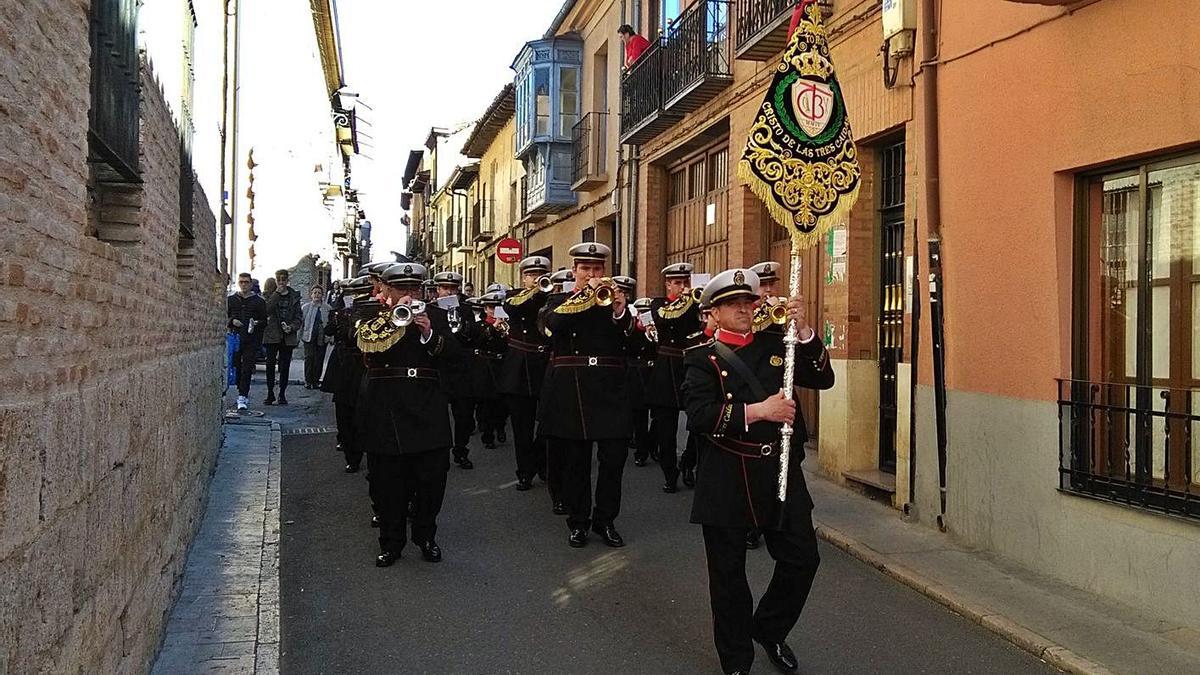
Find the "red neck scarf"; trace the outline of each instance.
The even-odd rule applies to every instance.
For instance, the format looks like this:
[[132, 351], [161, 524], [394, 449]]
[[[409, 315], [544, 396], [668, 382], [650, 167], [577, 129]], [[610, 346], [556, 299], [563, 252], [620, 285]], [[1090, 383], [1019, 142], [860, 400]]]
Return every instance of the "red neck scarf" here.
[[742, 334], [721, 329], [717, 329], [715, 336], [716, 339], [725, 344], [737, 348], [747, 346], [753, 341], [754, 336], [753, 332]]

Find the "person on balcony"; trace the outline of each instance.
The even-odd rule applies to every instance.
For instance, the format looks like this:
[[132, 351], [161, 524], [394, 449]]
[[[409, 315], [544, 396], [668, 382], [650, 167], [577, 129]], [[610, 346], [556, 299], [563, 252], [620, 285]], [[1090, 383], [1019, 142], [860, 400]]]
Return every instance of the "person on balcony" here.
[[644, 37], [636, 33], [632, 26], [628, 24], [623, 24], [618, 29], [618, 36], [624, 48], [625, 55], [624, 62], [624, 69], [629, 70], [651, 45], [649, 41]]

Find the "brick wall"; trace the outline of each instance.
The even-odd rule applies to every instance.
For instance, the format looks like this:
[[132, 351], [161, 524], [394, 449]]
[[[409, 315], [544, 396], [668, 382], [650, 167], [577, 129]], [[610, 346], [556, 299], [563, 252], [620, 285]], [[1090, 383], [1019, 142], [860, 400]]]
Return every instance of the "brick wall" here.
[[220, 439], [224, 283], [215, 270], [214, 220], [202, 189], [194, 192], [195, 263], [189, 277], [179, 275], [178, 135], [154, 79], [143, 72], [141, 158], [144, 183], [138, 242], [117, 247], [88, 235], [87, 119], [89, 104], [88, 2], [33, 0], [0, 6], [0, 303], [0, 672], [142, 672], [153, 657], [204, 499], [206, 483]]

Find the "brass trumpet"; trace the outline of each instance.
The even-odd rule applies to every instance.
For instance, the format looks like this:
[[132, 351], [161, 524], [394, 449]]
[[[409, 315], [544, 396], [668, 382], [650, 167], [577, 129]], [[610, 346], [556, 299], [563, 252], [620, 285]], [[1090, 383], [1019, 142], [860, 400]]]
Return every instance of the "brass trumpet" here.
[[596, 304], [600, 306], [610, 306], [613, 302], [617, 288], [615, 282], [609, 277], [604, 277], [599, 280], [599, 284], [594, 290]]
[[503, 337], [507, 338], [511, 329], [509, 323], [506, 319], [497, 319], [493, 324], [493, 328]]
[[782, 325], [786, 323], [788, 319], [788, 313], [786, 305], [780, 304], [773, 304], [768, 307], [767, 313], [772, 323]]
[[405, 327], [414, 322], [416, 316], [425, 313], [426, 304], [422, 301], [417, 300], [407, 304], [397, 305], [392, 311], [392, 315], [391, 320], [394, 325], [401, 327]]
[[537, 279], [536, 286], [537, 290], [544, 294], [548, 294], [552, 292], [555, 284], [551, 279], [550, 275], [543, 275]]
[[701, 299], [703, 292], [703, 288], [692, 288], [690, 291], [690, 296], [694, 302], [699, 303]]

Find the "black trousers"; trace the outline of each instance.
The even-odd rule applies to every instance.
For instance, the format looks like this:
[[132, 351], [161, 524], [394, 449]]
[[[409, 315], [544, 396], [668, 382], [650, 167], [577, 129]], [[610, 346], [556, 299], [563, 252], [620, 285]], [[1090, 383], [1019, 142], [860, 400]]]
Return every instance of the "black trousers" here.
[[633, 415], [635, 431], [634, 442], [634, 458], [643, 460], [648, 459], [654, 448], [655, 440], [653, 435], [654, 431], [649, 408], [634, 408]]
[[535, 428], [538, 399], [534, 397], [518, 396], [507, 397], [508, 408], [511, 416], [516, 466], [516, 474], [518, 478], [531, 478], [546, 469], [546, 453], [544, 440], [535, 436]]
[[477, 422], [484, 443], [494, 441], [497, 435], [503, 434], [509, 411], [508, 405], [504, 398], [496, 396], [478, 399], [476, 410]]
[[678, 467], [680, 470], [695, 469], [697, 465], [697, 451], [695, 438], [693, 433], [689, 432], [685, 447], [679, 459]]
[[564, 500], [565, 444], [568, 442], [558, 438], [543, 438], [542, 441], [545, 448], [545, 461], [548, 490], [552, 503], [557, 503]]
[[475, 415], [476, 399], [469, 397], [451, 398], [450, 404], [453, 420], [454, 446], [454, 457], [459, 458], [466, 458], [469, 454], [469, 445], [470, 438], [475, 429]]
[[819, 564], [816, 536], [809, 516], [798, 531], [767, 530], [763, 532], [769, 553], [776, 563], [771, 581], [755, 611], [745, 569], [747, 528], [702, 527], [708, 568], [710, 600], [713, 616], [714, 640], [723, 671], [749, 670], [755, 655], [752, 639], [756, 638], [768, 642], [784, 641], [798, 620], [808, 596]]
[[279, 381], [279, 391], [281, 395], [285, 393], [290, 375], [290, 367], [294, 346], [288, 346], [281, 343], [266, 345], [266, 366], [268, 393], [273, 394], [275, 389], [276, 381], [276, 366], [278, 363]]
[[318, 344], [315, 341], [311, 342], [304, 342], [304, 355], [305, 363], [304, 367], [305, 379], [305, 383], [309, 385], [315, 386], [319, 384], [322, 376], [327, 348], [326, 344]]
[[[398, 455], [372, 454], [369, 461], [369, 481], [371, 497], [380, 522], [379, 541], [381, 551], [401, 552], [408, 538], [418, 545], [435, 539], [437, 527], [436, 521], [444, 500], [449, 459], [446, 449]], [[409, 501], [415, 504], [411, 527], [410, 537], [406, 538], [408, 507]]]
[[257, 354], [261, 346], [261, 340], [252, 339], [247, 336], [242, 336], [238, 350], [235, 355], [235, 363], [238, 393], [242, 396], [248, 396], [250, 391], [251, 379], [256, 367]]
[[341, 447], [347, 465], [360, 466], [363, 458], [363, 449], [358, 441], [354, 422], [355, 408], [347, 403], [335, 402], [335, 416], [337, 427], [337, 441]]
[[[616, 519], [620, 510], [623, 469], [628, 455], [627, 439], [605, 439], [596, 441], [584, 440], [562, 440], [561, 444], [564, 452], [563, 479], [563, 500], [568, 510], [567, 522], [569, 527], [587, 528], [593, 523], [601, 525], [610, 524]], [[594, 442], [597, 447], [598, 471], [593, 509], [592, 476], [592, 446]]]
[[677, 463], [677, 434], [680, 411], [672, 408], [654, 407], [651, 411], [656, 442], [659, 453], [659, 460], [663, 473], [666, 483], [673, 483], [678, 479], [679, 471]]

